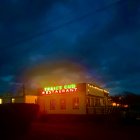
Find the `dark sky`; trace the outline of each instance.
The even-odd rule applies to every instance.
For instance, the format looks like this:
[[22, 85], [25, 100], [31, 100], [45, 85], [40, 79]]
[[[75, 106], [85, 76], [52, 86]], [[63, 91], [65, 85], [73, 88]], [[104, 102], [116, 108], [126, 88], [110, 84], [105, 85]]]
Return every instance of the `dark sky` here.
[[46, 85], [51, 85], [84, 82], [96, 83], [109, 90], [112, 95], [124, 91], [130, 91], [136, 93], [140, 93], [140, 64], [139, 60], [140, 56], [140, 0], [63, 0], [4, 0], [0, 2], [0, 81], [0, 91], [1, 93], [15, 90], [23, 81], [28, 87], [34, 88]]

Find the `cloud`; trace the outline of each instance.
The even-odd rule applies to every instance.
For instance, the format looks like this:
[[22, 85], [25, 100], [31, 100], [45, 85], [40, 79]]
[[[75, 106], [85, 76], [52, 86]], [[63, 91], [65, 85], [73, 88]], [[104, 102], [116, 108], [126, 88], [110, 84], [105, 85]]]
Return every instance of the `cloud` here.
[[6, 82], [11, 82], [11, 80], [15, 77], [12, 75], [8, 75], [10, 76], [1, 77], [2, 80]]
[[[92, 81], [96, 81], [109, 88], [115, 91], [123, 89], [123, 87], [128, 88], [129, 83], [134, 81], [128, 79], [137, 80], [136, 84], [133, 83], [133, 87], [136, 87], [139, 91], [137, 84], [140, 81], [136, 78], [139, 74], [140, 66], [138, 62], [140, 49], [139, 48], [140, 43], [139, 38], [140, 32], [139, 23], [140, 25], [139, 11], [140, 13], [139, 6], [140, 2], [135, 0], [122, 1], [116, 4], [110, 6], [104, 9], [101, 8], [113, 1], [106, 2], [102, 0], [98, 1], [89, 0], [85, 1], [78, 0], [74, 1], [70, 0], [39, 0], [30, 0], [20, 1], [6, 0], [0, 3], [0, 47], [1, 51], [0, 56], [0, 77], [6, 77], [10, 75], [16, 75], [15, 81], [20, 81], [28, 79], [30, 83], [37, 83], [49, 78], [50, 83], [69, 82]], [[83, 18], [78, 18], [83, 15], [88, 15]], [[96, 12], [96, 8], [102, 9]], [[15, 45], [13, 43], [20, 41]]]

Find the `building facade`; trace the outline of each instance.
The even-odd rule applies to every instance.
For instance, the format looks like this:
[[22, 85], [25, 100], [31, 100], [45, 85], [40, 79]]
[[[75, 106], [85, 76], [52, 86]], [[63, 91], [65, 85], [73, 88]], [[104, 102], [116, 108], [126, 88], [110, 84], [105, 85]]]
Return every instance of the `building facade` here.
[[104, 108], [109, 105], [108, 102], [108, 100], [109, 92], [101, 88], [94, 85], [85, 83], [80, 83], [82, 84], [74, 84], [59, 86], [45, 87], [42, 91], [40, 95], [38, 96], [37, 103], [39, 104], [40, 108], [40, 112], [46, 114], [93, 114], [97, 113], [99, 114], [103, 113]]
[[7, 103], [25, 103], [38, 104], [40, 108], [40, 113], [43, 114], [100, 114], [104, 113], [105, 108], [110, 105], [108, 98], [109, 96], [109, 92], [104, 89], [92, 84], [86, 83], [81, 83], [79, 84], [73, 84], [57, 86], [44, 87], [39, 93], [38, 95], [34, 94], [30, 95], [18, 96], [11, 97], [13, 96], [8, 97], [4, 97], [0, 98], [0, 104]]

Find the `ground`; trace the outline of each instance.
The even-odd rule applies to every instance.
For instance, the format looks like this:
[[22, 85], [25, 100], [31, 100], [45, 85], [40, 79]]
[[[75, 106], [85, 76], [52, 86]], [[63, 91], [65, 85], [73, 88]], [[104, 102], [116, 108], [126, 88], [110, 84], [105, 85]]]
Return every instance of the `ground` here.
[[138, 140], [140, 137], [140, 132], [139, 134], [140, 126], [138, 125], [114, 124], [113, 122], [113, 124], [90, 122], [34, 122], [31, 126], [29, 130], [25, 135], [20, 137], [19, 139], [28, 140], [86, 140], [90, 139], [107, 140], [136, 140], [134, 139]]

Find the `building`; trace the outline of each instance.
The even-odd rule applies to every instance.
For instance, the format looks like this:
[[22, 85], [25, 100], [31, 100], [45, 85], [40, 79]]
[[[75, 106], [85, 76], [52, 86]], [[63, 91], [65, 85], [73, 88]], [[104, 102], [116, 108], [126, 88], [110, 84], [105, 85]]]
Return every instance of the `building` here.
[[104, 89], [101, 88], [94, 85], [85, 83], [80, 83], [82, 84], [74, 84], [58, 86], [45, 87], [42, 91], [40, 95], [38, 96], [37, 103], [39, 104], [40, 108], [40, 112], [46, 114], [96, 114], [100, 114], [104, 112], [105, 107], [109, 105], [108, 102], [108, 100], [109, 92]]
[[25, 97], [23, 96], [1, 96], [0, 99], [0, 104], [13, 103], [25, 103]]
[[5, 103], [25, 103], [38, 104], [40, 108], [40, 113], [43, 114], [100, 114], [104, 113], [106, 107], [110, 105], [108, 98], [109, 96], [109, 92], [106, 90], [95, 85], [87, 83], [81, 83], [79, 84], [75, 84], [63, 85], [55, 86], [45, 87], [39, 91], [38, 95], [32, 93], [30, 96], [28, 92], [28, 95], [21, 96], [17, 96], [11, 97], [12, 96], [6, 97], [1, 97], [0, 100], [0, 104]]

